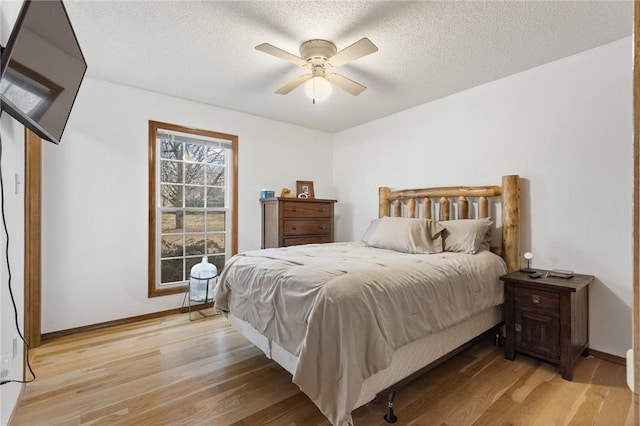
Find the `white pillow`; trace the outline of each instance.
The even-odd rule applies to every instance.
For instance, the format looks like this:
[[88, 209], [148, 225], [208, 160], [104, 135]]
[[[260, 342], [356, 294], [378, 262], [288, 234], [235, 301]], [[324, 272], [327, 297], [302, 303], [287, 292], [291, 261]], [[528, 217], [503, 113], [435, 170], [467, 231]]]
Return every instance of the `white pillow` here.
[[444, 221], [437, 222], [445, 227], [443, 234], [444, 238], [444, 251], [474, 254], [482, 250], [488, 250], [490, 247], [492, 229], [493, 223], [490, 218], [484, 218], [482, 219], [464, 219]]
[[439, 253], [443, 251], [442, 234], [444, 227], [434, 221], [425, 219], [417, 219], [397, 217], [385, 217], [381, 219], [374, 220], [365, 234], [362, 240], [369, 246], [414, 254]]
[[362, 240], [363, 242], [368, 243], [373, 235], [379, 224], [382, 219], [378, 218], [371, 221], [367, 229], [363, 235]]

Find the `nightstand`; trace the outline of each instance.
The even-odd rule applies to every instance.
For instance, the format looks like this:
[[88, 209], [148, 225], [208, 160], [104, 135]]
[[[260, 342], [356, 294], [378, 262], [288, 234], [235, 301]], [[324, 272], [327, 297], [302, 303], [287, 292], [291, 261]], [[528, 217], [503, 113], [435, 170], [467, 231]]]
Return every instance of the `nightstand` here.
[[[513, 360], [517, 351], [558, 365], [563, 379], [572, 380], [574, 364], [580, 355], [586, 355], [588, 347], [588, 285], [594, 280], [593, 276], [576, 274], [570, 278], [560, 278], [543, 276], [539, 278], [531, 278], [525, 273], [516, 271], [499, 278], [504, 281], [506, 338], [505, 345], [507, 359]], [[537, 270], [543, 274], [548, 271]]]

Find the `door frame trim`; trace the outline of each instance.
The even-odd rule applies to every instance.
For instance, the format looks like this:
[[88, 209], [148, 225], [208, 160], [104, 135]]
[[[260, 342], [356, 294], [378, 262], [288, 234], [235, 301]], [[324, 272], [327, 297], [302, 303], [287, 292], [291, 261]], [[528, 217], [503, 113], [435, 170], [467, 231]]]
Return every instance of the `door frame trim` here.
[[25, 128], [25, 215], [24, 219], [25, 227], [24, 296], [24, 321], [25, 337], [31, 349], [40, 346], [41, 342], [41, 197], [42, 139], [29, 130]]

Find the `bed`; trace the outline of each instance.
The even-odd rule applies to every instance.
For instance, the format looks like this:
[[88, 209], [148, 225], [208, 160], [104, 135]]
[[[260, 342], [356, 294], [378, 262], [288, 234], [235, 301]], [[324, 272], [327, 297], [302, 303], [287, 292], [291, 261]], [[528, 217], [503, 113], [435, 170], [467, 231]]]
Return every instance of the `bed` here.
[[427, 188], [393, 191], [386, 187], [379, 188], [379, 218], [372, 220], [361, 242], [307, 245], [245, 252], [231, 258], [221, 273], [215, 292], [216, 308], [227, 316], [232, 326], [265, 353], [293, 375], [293, 381], [318, 407], [333, 425], [352, 425], [351, 412], [387, 390], [444, 359], [468, 342], [503, 322], [503, 292], [499, 276], [519, 268], [519, 176], [503, 176], [501, 185]]

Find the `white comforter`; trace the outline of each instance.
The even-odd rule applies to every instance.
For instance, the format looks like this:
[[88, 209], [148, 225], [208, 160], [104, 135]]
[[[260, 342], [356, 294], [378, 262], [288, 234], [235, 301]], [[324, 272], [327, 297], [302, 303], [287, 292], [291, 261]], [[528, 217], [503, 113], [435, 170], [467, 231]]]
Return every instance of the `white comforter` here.
[[390, 364], [394, 349], [434, 332], [451, 326], [503, 301], [503, 291], [499, 276], [507, 272], [501, 258], [489, 252], [481, 252], [475, 255], [444, 253], [427, 255], [409, 254], [367, 247], [361, 243], [336, 243], [251, 251], [234, 256], [222, 271], [216, 290], [216, 308], [250, 323], [254, 328], [298, 357], [293, 380], [316, 404], [333, 425], [351, 424], [350, 412], [356, 404], [362, 383], [367, 378]]

